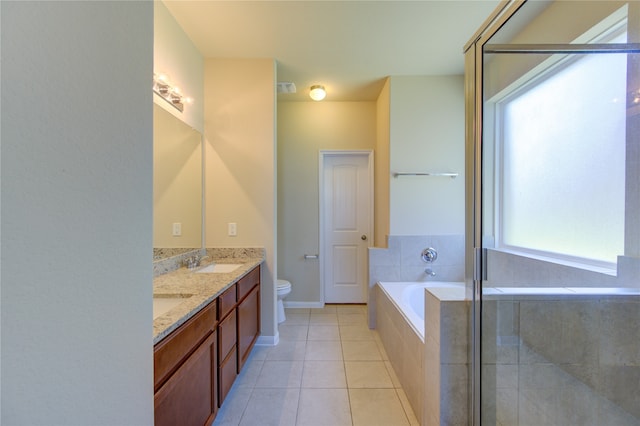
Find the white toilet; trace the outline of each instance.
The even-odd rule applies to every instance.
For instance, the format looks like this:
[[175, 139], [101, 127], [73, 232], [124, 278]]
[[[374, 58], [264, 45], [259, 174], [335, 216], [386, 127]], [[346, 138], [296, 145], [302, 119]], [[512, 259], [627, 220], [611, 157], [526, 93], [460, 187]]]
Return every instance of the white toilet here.
[[288, 280], [277, 279], [277, 303], [278, 319], [278, 323], [283, 323], [286, 319], [285, 312], [283, 303], [283, 299], [291, 292], [291, 284]]

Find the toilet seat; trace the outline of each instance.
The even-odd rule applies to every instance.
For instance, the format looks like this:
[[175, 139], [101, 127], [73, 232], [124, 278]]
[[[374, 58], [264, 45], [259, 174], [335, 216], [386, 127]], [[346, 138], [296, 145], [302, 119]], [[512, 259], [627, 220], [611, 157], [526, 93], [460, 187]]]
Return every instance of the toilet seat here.
[[280, 279], [277, 279], [277, 290], [282, 290], [291, 288], [291, 284], [289, 281]]

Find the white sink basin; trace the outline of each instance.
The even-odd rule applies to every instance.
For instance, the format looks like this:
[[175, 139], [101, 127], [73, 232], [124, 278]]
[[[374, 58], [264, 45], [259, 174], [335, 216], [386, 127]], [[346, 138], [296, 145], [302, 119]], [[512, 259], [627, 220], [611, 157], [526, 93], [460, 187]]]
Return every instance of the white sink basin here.
[[198, 273], [228, 273], [232, 272], [243, 264], [211, 264], [195, 272]]
[[189, 298], [187, 297], [153, 297], [153, 320], [160, 316], [177, 306]]

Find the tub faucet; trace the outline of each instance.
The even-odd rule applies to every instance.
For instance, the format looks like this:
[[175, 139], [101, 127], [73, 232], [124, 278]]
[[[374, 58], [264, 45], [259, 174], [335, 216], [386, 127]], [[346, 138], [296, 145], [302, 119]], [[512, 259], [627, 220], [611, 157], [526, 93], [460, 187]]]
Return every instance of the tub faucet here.
[[425, 271], [425, 273], [429, 276], [435, 276], [436, 274], [437, 273], [430, 268], [426, 268]]

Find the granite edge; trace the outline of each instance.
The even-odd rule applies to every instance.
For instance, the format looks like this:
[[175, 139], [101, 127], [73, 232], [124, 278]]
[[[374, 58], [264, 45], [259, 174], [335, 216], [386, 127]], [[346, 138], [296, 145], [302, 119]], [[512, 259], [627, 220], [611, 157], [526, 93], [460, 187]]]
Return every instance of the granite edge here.
[[[214, 300], [223, 292], [246, 275], [257, 266], [263, 263], [265, 259], [264, 249], [254, 248], [250, 249], [233, 249], [221, 252], [217, 249], [211, 250], [207, 248], [207, 253], [211, 253], [211, 259], [207, 262], [203, 262], [202, 267], [212, 263], [242, 263], [241, 267], [230, 273], [208, 274], [197, 274], [183, 267], [160, 275], [154, 278], [154, 286], [153, 291], [154, 295], [170, 296], [175, 295], [179, 297], [190, 295], [184, 302], [162, 315], [153, 320], [153, 345], [157, 344]], [[231, 254], [250, 254], [252, 257], [230, 257]], [[215, 255], [218, 254], [229, 257], [220, 257]]]

